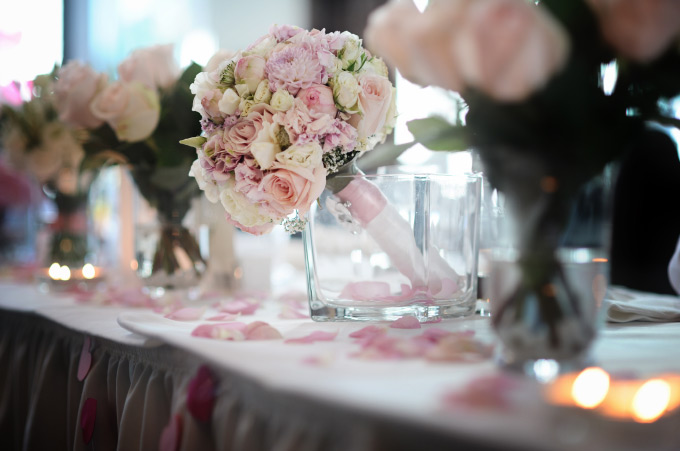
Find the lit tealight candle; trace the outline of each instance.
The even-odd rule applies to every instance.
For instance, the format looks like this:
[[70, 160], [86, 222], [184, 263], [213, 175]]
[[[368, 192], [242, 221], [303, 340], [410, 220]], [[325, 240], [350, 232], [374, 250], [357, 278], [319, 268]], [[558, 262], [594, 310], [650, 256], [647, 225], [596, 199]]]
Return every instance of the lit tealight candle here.
[[82, 270], [82, 274], [83, 278], [88, 279], [93, 279], [96, 275], [95, 267], [92, 264], [88, 263], [83, 266]]
[[657, 420], [668, 409], [671, 398], [671, 387], [668, 382], [660, 379], [652, 379], [644, 383], [637, 391], [632, 401], [632, 415], [634, 420], [638, 422], [647, 423]]
[[71, 276], [71, 272], [69, 267], [65, 265], [64, 265], [59, 268], [59, 272], [58, 275], [59, 280], [66, 281], [70, 280]]
[[60, 278], [60, 271], [61, 265], [55, 262], [49, 267], [48, 271], [48, 275], [54, 280], [59, 280]]
[[577, 406], [588, 409], [592, 409], [600, 405], [605, 398], [609, 390], [610, 382], [609, 374], [600, 368], [592, 367], [584, 370], [577, 376], [572, 385], [571, 394], [573, 399]]

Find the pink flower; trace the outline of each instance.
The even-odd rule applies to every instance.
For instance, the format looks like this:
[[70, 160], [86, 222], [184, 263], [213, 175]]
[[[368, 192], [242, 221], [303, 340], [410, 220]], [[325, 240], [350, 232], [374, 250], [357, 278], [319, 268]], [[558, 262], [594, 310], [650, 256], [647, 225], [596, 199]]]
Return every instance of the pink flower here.
[[207, 116], [211, 118], [219, 118], [222, 114], [219, 108], [219, 102], [222, 98], [222, 92], [218, 89], [211, 89], [213, 90], [208, 90], [203, 93], [203, 96], [200, 101], [202, 107]]
[[272, 222], [260, 225], [250, 226], [246, 226], [233, 219], [229, 213], [225, 213], [225, 220], [229, 223], [247, 233], [257, 236], [265, 234], [270, 232], [274, 228], [276, 224]]
[[287, 40], [292, 37], [304, 31], [303, 29], [298, 27], [287, 25], [272, 25], [269, 30], [269, 32], [278, 42], [282, 42]]
[[315, 113], [309, 110], [301, 98], [296, 98], [293, 107], [284, 113], [278, 113], [273, 120], [284, 127], [289, 136], [291, 143], [295, 143], [302, 144], [313, 140], [317, 140], [328, 133], [338, 131], [335, 126], [336, 121], [326, 114]]
[[361, 90], [359, 94], [359, 102], [363, 112], [363, 116], [357, 126], [357, 130], [359, 137], [368, 137], [381, 131], [386, 123], [388, 111], [392, 102], [393, 89], [392, 85], [388, 79], [378, 75], [368, 73], [360, 76], [358, 79]]
[[358, 136], [357, 129], [347, 122], [340, 120], [336, 120], [333, 124], [333, 128], [325, 135], [323, 149], [324, 153], [331, 151], [338, 147], [341, 147], [343, 154], [352, 151], [356, 147]]
[[225, 134], [225, 140], [228, 144], [227, 150], [232, 150], [239, 154], [247, 154], [252, 143], [257, 137], [262, 127], [263, 122], [271, 122], [273, 117], [273, 113], [271, 109], [268, 105], [258, 105], [249, 112], [247, 117], [240, 118]]
[[314, 84], [325, 84], [327, 80], [325, 69], [320, 63], [314, 51], [310, 48], [294, 45], [289, 45], [273, 53], [270, 57], [266, 64], [265, 69], [268, 76], [269, 83], [271, 91], [276, 91], [280, 89], [285, 89], [293, 95], [296, 95], [300, 89], [308, 88]]
[[237, 191], [242, 193], [247, 196], [252, 191], [256, 191], [259, 184], [262, 179], [263, 175], [262, 171], [258, 168], [252, 167], [244, 163], [236, 166], [234, 170], [235, 182], [234, 189]]
[[680, 3], [676, 0], [587, 0], [591, 7], [599, 17], [601, 27], [606, 40], [625, 56], [641, 63], [646, 63], [659, 56], [680, 33]]
[[265, 77], [265, 60], [263, 57], [256, 55], [249, 55], [239, 59], [234, 70], [234, 75], [236, 84], [246, 84], [250, 93], [254, 93], [258, 85]]
[[137, 81], [154, 90], [160, 88], [167, 88], [174, 84], [179, 77], [179, 69], [174, 59], [173, 52], [173, 45], [169, 44], [167, 45], [159, 45], [138, 49], [132, 52], [129, 57], [120, 63], [118, 67], [118, 71], [120, 78], [123, 82], [130, 82]]
[[54, 86], [55, 104], [60, 120], [76, 127], [95, 128], [103, 123], [102, 119], [95, 116], [91, 110], [90, 105], [97, 93], [104, 89], [107, 79], [106, 75], [96, 73], [91, 67], [77, 61], [70, 61], [59, 70], [58, 79]]
[[335, 117], [337, 110], [334, 99], [332, 89], [325, 85], [315, 84], [307, 88], [303, 89], [298, 92], [297, 98], [301, 99], [310, 111], [318, 114], [322, 113]]
[[202, 365], [198, 370], [196, 375], [189, 383], [187, 387], [187, 409], [193, 417], [200, 421], [205, 422], [210, 420], [214, 406], [216, 386], [216, 382], [208, 366]]
[[308, 211], [312, 203], [319, 197], [325, 186], [326, 170], [321, 168], [282, 167], [276, 162], [272, 170], [264, 176], [258, 189], [263, 193], [267, 206], [280, 215], [287, 215], [297, 209], [301, 215]]
[[159, 451], [177, 451], [180, 446], [182, 436], [183, 422], [181, 415], [175, 414], [170, 418], [169, 422], [163, 430], [159, 440]]

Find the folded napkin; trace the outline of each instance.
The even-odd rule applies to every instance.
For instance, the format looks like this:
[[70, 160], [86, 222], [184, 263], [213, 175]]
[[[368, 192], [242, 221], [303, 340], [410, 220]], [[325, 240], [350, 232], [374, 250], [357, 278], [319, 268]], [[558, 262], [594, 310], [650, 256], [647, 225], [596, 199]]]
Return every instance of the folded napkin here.
[[608, 289], [606, 297], [603, 305], [605, 309], [607, 321], [612, 322], [629, 322], [636, 321], [665, 322], [680, 321], [680, 296], [665, 295], [638, 291], [618, 286], [613, 286]]

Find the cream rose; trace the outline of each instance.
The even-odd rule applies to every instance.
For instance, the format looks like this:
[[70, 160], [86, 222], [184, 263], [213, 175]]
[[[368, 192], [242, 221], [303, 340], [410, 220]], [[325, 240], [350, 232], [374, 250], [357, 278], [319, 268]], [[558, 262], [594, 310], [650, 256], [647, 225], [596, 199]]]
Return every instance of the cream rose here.
[[269, 103], [272, 97], [272, 93], [269, 87], [269, 82], [265, 79], [260, 82], [253, 96], [254, 103]]
[[276, 160], [278, 162], [285, 167], [289, 167], [294, 166], [304, 168], [316, 168], [322, 166], [322, 149], [318, 142], [313, 141], [300, 145], [292, 145], [284, 151], [275, 154]]
[[342, 71], [333, 78], [332, 83], [335, 102], [346, 112], [355, 112], [359, 94], [361, 89], [357, 80], [354, 75], [346, 71]]
[[225, 90], [218, 104], [219, 111], [224, 114], [231, 115], [235, 113], [239, 106], [241, 99], [239, 95], [232, 88]]
[[341, 55], [340, 59], [342, 63], [342, 69], [346, 69], [360, 57], [361, 53], [361, 47], [362, 43], [360, 38], [356, 35], [346, 31], [340, 35], [345, 38], [343, 47], [338, 53]]
[[280, 128], [279, 124], [271, 122], [263, 122], [262, 127], [256, 139], [252, 144], [250, 150], [261, 169], [265, 170], [270, 168], [276, 159], [276, 156], [281, 150], [278, 140], [278, 135]]
[[96, 96], [92, 103], [92, 110], [94, 115], [109, 124], [114, 130], [119, 140], [132, 142], [141, 141], [149, 137], [153, 132], [158, 124], [160, 113], [160, 105], [158, 95], [155, 91], [149, 89], [140, 83], [135, 82], [131, 83], [114, 82]]
[[325, 186], [326, 170], [320, 166], [314, 169], [294, 167], [282, 167], [278, 164], [274, 164], [273, 169], [265, 175], [260, 183], [258, 190], [262, 192], [266, 206], [281, 216], [286, 216], [296, 210], [302, 215], [308, 211], [312, 203], [319, 197]]
[[198, 159], [193, 162], [188, 176], [194, 177], [199, 187], [204, 193], [207, 199], [212, 203], [218, 202], [219, 198], [219, 189], [215, 183], [207, 176], [206, 171], [202, 168], [199, 160]]
[[120, 80], [127, 83], [134, 82], [139, 82], [151, 89], [167, 88], [173, 85], [179, 77], [179, 68], [176, 63], [173, 56], [173, 45], [158, 45], [140, 49], [133, 51], [130, 56], [121, 62], [118, 67], [118, 72]]
[[220, 194], [219, 198], [222, 205], [232, 220], [237, 222], [239, 226], [248, 228], [262, 226], [272, 223], [274, 218], [270, 216], [256, 203], [251, 202], [245, 196], [234, 189], [234, 182], [232, 178], [220, 187]]
[[278, 111], [285, 112], [293, 106], [295, 98], [285, 89], [280, 89], [273, 93], [270, 103], [272, 108]]
[[58, 79], [54, 86], [55, 104], [60, 120], [75, 127], [90, 128], [95, 128], [102, 124], [101, 120], [92, 113], [90, 105], [95, 96], [106, 86], [107, 78], [105, 74], [97, 74], [91, 67], [76, 61], [70, 61], [59, 70]]
[[392, 85], [388, 79], [381, 76], [368, 73], [359, 76], [359, 83], [361, 90], [359, 96], [359, 101], [363, 116], [357, 127], [359, 138], [365, 138], [375, 134], [381, 132], [388, 118], [387, 114], [392, 104], [392, 96], [393, 94]]
[[607, 41], [625, 56], [641, 63], [647, 63], [661, 54], [680, 33], [680, 3], [676, 0], [586, 0], [599, 18], [602, 31]]
[[259, 84], [265, 77], [265, 66], [266, 62], [263, 57], [256, 55], [251, 55], [240, 58], [236, 64], [234, 71], [235, 83], [237, 84], [244, 84], [247, 86], [249, 94], [253, 94], [256, 90]]

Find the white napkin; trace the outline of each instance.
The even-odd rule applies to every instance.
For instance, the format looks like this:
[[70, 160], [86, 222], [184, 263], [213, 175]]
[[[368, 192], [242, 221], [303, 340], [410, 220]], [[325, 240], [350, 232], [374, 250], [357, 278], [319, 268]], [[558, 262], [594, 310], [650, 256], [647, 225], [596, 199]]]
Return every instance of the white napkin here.
[[607, 321], [620, 323], [625, 322], [639, 321], [660, 322], [667, 322], [680, 321], [680, 296], [665, 295], [638, 291], [618, 286], [611, 286], [608, 290], [603, 306], [605, 309]]

